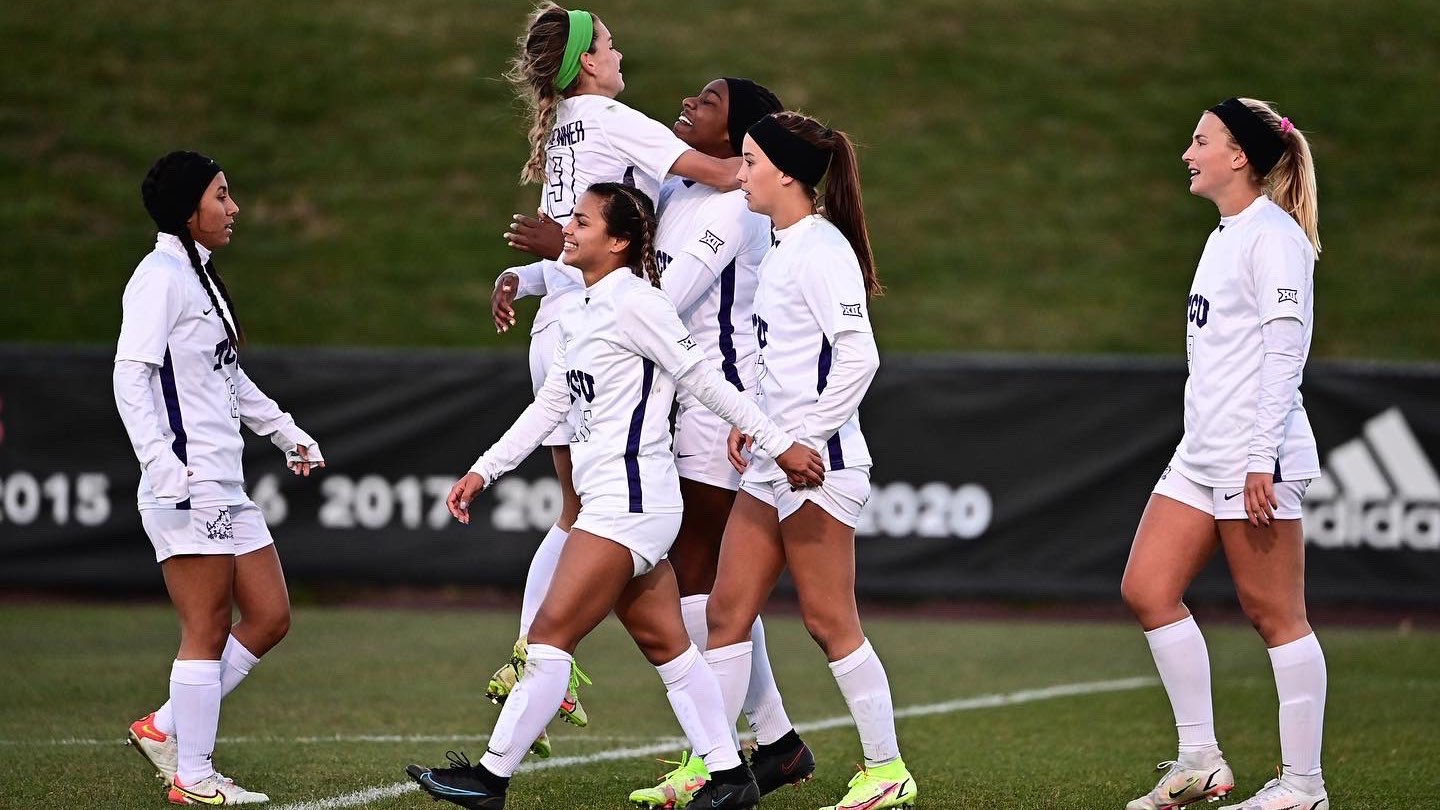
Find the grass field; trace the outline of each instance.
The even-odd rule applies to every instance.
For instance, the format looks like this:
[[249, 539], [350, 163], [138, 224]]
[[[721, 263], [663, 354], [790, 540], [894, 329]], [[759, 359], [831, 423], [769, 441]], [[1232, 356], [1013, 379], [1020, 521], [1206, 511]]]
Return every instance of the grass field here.
[[[596, 5], [625, 52], [626, 102], [662, 121], [672, 121], [682, 98], [716, 75], [749, 75], [774, 86], [784, 100], [857, 135], [878, 263], [890, 294], [871, 308], [882, 349], [1181, 353], [1181, 305], [1215, 210], [1187, 193], [1180, 156], [1201, 109], [1237, 92], [1272, 99], [1312, 136], [1319, 167], [1324, 254], [1318, 271], [1315, 357], [1426, 359], [1440, 357], [1432, 306], [1440, 293], [1440, 105], [1426, 102], [1440, 73], [1440, 4], [1421, 0], [1172, 3], [1167, 0], [834, 1], [818, 14], [813, 3], [607, 0]], [[15, 0], [0, 7], [0, 179], [0, 340], [110, 343], [118, 331], [120, 291], [151, 237], [136, 189], [150, 161], [173, 147], [199, 148], [221, 160], [242, 209], [235, 242], [219, 259], [253, 341], [265, 345], [498, 346], [484, 313], [490, 282], [514, 257], [498, 238], [512, 211], [532, 209], [537, 191], [516, 186], [525, 126], [499, 77], [531, 0], [355, 0], [308, 3], [268, 0], [200, 7], [178, 0]]]
[[[921, 808], [1117, 808], [1154, 784], [1153, 762], [1173, 756], [1173, 728], [1143, 640], [1134, 628], [1122, 624], [907, 621], [888, 619], [868, 622], [869, 635], [885, 659], [897, 707], [931, 707], [897, 724], [906, 760], [919, 782]], [[447, 748], [480, 754], [497, 710], [480, 698], [485, 678], [512, 641], [514, 617], [508, 613], [301, 608], [291, 635], [225, 704], [216, 764], [248, 786], [269, 792], [277, 809], [432, 807], [429, 799], [403, 786], [406, 762], [443, 763]], [[167, 607], [11, 605], [0, 612], [0, 808], [163, 807], [157, 783], [121, 742], [126, 724], [162, 700], [176, 631]], [[1324, 759], [1334, 808], [1431, 807], [1439, 776], [1440, 634], [1386, 629], [1321, 628], [1331, 678]], [[668, 739], [678, 734], [657, 677], [611, 621], [580, 648], [580, 658], [597, 682], [583, 694], [593, 722], [585, 731], [554, 726], [556, 754], [593, 760], [516, 776], [508, 808], [623, 808], [628, 791], [662, 772], [653, 755], [674, 752]], [[782, 810], [819, 807], [838, 798], [860, 752], [852, 727], [810, 727], [846, 713], [821, 657], [791, 615], [769, 621], [772, 656], [790, 713], [818, 754], [817, 780], [776, 794], [762, 806]], [[1259, 788], [1278, 762], [1273, 683], [1264, 649], [1248, 629], [1215, 622], [1206, 628], [1214, 666], [1218, 730], [1243, 792]], [[1037, 690], [1079, 684], [1059, 694]], [[375, 787], [368, 802], [354, 796]]]

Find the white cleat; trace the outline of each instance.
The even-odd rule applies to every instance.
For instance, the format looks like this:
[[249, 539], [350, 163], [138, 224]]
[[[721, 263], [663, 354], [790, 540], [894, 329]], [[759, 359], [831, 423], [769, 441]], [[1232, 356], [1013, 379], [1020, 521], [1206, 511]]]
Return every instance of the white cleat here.
[[167, 791], [167, 799], [171, 804], [190, 805], [220, 805], [257, 804], [270, 802], [267, 794], [247, 790], [221, 774], [216, 773], [192, 785], [184, 786], [177, 777]]
[[173, 781], [178, 765], [178, 748], [174, 734], [166, 735], [154, 726], [154, 712], [130, 724], [127, 735], [127, 744], [134, 747], [154, 769], [158, 776], [168, 788]]
[[1227, 795], [1233, 790], [1235, 780], [1231, 769], [1222, 758], [1216, 757], [1209, 767], [1199, 768], [1184, 767], [1177, 761], [1160, 762], [1156, 769], [1166, 771], [1151, 792], [1128, 803], [1125, 810], [1172, 810], [1203, 801], [1214, 802]]
[[1327, 795], [1322, 788], [1318, 794], [1307, 793], [1285, 783], [1283, 777], [1270, 780], [1258, 793], [1241, 803], [1220, 808], [1220, 810], [1329, 810], [1330, 805]]

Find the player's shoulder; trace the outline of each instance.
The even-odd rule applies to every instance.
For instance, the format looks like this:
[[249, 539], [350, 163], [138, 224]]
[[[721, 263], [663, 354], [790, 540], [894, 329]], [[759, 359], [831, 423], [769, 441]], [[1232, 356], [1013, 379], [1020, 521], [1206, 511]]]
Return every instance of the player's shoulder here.
[[179, 286], [184, 283], [184, 272], [194, 272], [188, 265], [188, 261], [183, 261], [171, 253], [157, 247], [141, 259], [133, 272], [129, 285], [133, 287], [142, 286], [146, 287]]
[[673, 307], [667, 294], [662, 290], [654, 286], [646, 279], [636, 275], [632, 271], [623, 268], [614, 272], [625, 274], [617, 285], [614, 294], [615, 307], [623, 313], [642, 313], [652, 311], [656, 307]]
[[1291, 215], [1278, 205], [1267, 199], [1256, 212], [1249, 234], [1252, 243], [1273, 240], [1285, 240], [1299, 247], [1306, 256], [1313, 259], [1313, 248], [1305, 232]]
[[811, 264], [833, 265], [837, 263], [859, 265], [853, 248], [848, 240], [836, 226], [823, 216], [816, 216], [811, 224], [799, 235], [804, 241], [804, 258]]

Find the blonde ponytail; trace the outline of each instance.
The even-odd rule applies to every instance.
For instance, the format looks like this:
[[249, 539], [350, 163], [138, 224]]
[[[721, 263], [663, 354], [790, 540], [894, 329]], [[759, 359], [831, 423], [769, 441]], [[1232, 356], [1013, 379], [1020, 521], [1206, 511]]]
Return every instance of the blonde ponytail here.
[[1309, 144], [1303, 132], [1281, 116], [1268, 102], [1242, 97], [1241, 102], [1270, 126], [1279, 136], [1284, 145], [1284, 153], [1276, 164], [1260, 181], [1270, 199], [1293, 217], [1305, 233], [1318, 256], [1322, 250], [1318, 232], [1318, 194], [1315, 169]]

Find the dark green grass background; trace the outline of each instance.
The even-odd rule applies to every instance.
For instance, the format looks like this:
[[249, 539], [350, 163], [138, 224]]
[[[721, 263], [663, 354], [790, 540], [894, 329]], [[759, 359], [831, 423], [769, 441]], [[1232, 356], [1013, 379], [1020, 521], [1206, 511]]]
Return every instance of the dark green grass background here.
[[[1440, 349], [1432, 311], [1440, 292], [1440, 172], [1440, 106], [1430, 102], [1440, 70], [1440, 4], [1419, 0], [1176, 3], [1165, 0], [1031, 0], [676, 3], [617, 0], [596, 5], [626, 56], [627, 102], [663, 121], [673, 120], [681, 98], [718, 74], [749, 75], [772, 85], [786, 101], [853, 133], [861, 141], [867, 205], [887, 297], [872, 308], [882, 349], [1182, 353], [1182, 302], [1215, 211], [1188, 193], [1180, 155], [1201, 109], [1232, 93], [1271, 99], [1312, 135], [1319, 168], [1324, 255], [1317, 271], [1316, 357], [1435, 359]], [[526, 150], [523, 120], [500, 77], [528, 3], [436, 0], [198, 4], [173, 0], [11, 0], [0, 8], [0, 340], [108, 343], [118, 331], [120, 289], [151, 240], [136, 188], [149, 162], [172, 147], [201, 148], [225, 164], [242, 211], [235, 243], [219, 258], [255, 344], [487, 346], [500, 343], [484, 316], [490, 281], [514, 257], [498, 238], [513, 211], [532, 209], [538, 192], [515, 184]]]
[[[270, 737], [270, 742], [221, 742], [215, 761], [228, 774], [283, 803], [319, 799], [402, 781], [406, 762], [443, 764], [446, 748], [463, 748], [478, 758], [484, 743], [294, 742], [296, 738], [335, 735], [485, 734], [498, 712], [481, 698], [485, 680], [513, 641], [515, 616], [507, 612], [397, 611], [305, 607], [297, 610], [292, 634], [224, 705], [221, 737]], [[166, 606], [41, 606], [0, 609], [0, 808], [160, 808], [159, 785], [121, 742], [127, 723], [163, 701], [176, 635], [174, 618]], [[901, 720], [897, 726], [906, 761], [919, 781], [922, 808], [1116, 808], [1153, 786], [1155, 761], [1174, 757], [1174, 730], [1163, 691], [1155, 687]], [[1320, 627], [1330, 678], [1325, 747], [1326, 774], [1335, 808], [1433, 807], [1440, 753], [1440, 637], [1430, 631]], [[1129, 624], [875, 619], [867, 622], [867, 632], [883, 657], [898, 707], [1057, 685], [1155, 674], [1142, 636]], [[553, 728], [557, 756], [639, 745], [678, 733], [659, 680], [615, 623], [608, 622], [580, 647], [580, 659], [597, 682], [583, 693], [593, 723], [586, 729]], [[1213, 661], [1218, 732], [1243, 792], [1258, 789], [1279, 762], [1274, 687], [1264, 647], [1250, 629], [1208, 619], [1199, 611]], [[629, 790], [648, 783], [664, 766], [643, 758], [517, 775], [507, 808], [624, 808]], [[780, 615], [767, 623], [773, 660], [792, 721], [803, 722], [846, 713], [823, 658], [794, 616]], [[852, 727], [807, 734], [820, 762], [816, 781], [766, 800], [764, 807], [785, 810], [820, 807], [838, 798], [861, 753]], [[376, 808], [429, 808], [429, 798], [412, 793], [367, 805]], [[66, 738], [115, 740], [103, 745], [59, 745]]]

